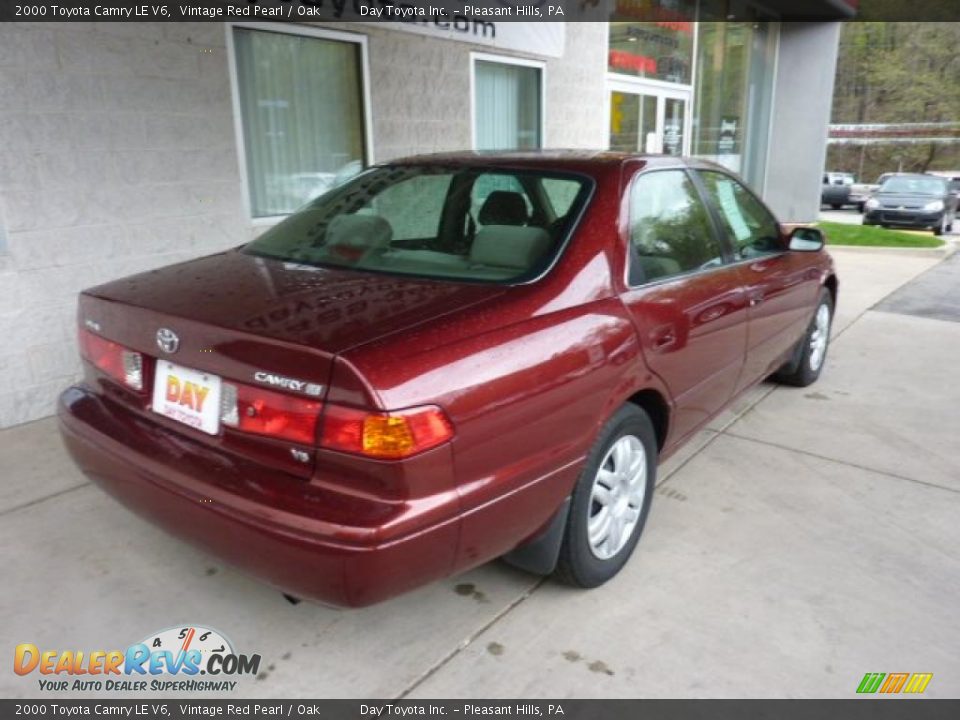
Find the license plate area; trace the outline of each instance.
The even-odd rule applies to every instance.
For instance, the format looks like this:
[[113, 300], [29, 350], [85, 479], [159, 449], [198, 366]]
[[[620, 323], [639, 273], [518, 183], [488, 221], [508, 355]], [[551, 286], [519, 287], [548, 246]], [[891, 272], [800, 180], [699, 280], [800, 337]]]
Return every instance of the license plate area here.
[[199, 430], [207, 434], [216, 435], [219, 431], [222, 380], [217, 375], [177, 365], [166, 360], [157, 359], [154, 380], [152, 406], [153, 412]]

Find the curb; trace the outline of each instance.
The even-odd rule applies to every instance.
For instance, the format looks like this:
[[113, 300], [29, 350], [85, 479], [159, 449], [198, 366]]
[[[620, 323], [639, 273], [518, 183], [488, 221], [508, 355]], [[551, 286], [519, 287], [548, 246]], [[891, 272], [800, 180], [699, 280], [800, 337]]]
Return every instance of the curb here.
[[826, 248], [828, 252], [834, 250], [870, 254], [890, 254], [911, 257], [934, 257], [947, 258], [957, 251], [957, 244], [947, 240], [942, 246], [933, 248], [914, 248], [846, 245], [838, 244], [827, 244]]

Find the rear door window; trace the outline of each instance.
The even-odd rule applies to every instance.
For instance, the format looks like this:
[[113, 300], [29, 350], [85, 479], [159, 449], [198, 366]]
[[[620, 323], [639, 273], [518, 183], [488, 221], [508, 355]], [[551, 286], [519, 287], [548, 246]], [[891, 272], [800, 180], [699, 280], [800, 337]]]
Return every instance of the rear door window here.
[[722, 250], [713, 229], [707, 209], [686, 172], [682, 170], [667, 170], [645, 173], [634, 181], [630, 195], [630, 237], [631, 249], [630, 282], [634, 285], [719, 266], [724, 263]]

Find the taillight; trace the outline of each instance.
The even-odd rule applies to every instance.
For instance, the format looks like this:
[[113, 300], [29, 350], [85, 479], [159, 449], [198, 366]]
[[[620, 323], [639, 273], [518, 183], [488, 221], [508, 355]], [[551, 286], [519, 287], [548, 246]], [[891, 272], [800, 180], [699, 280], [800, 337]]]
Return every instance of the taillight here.
[[429, 406], [387, 413], [364, 411], [332, 405], [328, 405], [325, 411], [320, 445], [330, 449], [382, 459], [402, 459], [440, 445], [453, 437], [453, 426], [439, 407]]
[[81, 350], [84, 357], [99, 369], [114, 379], [135, 390], [139, 391], [143, 390], [143, 358], [140, 352], [133, 351], [82, 328], [79, 334]]
[[245, 432], [278, 438], [308, 445], [315, 445], [317, 424], [322, 406], [321, 402], [273, 392], [250, 386], [223, 383], [221, 397], [221, 422]]

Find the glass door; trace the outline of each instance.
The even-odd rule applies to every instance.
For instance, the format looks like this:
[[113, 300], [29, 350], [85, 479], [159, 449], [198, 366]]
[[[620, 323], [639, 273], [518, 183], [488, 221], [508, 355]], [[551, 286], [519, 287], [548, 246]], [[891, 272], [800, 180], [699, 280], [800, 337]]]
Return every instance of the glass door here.
[[610, 149], [623, 152], [680, 155], [689, 153], [689, 91], [640, 86], [631, 82], [611, 82], [610, 99]]

